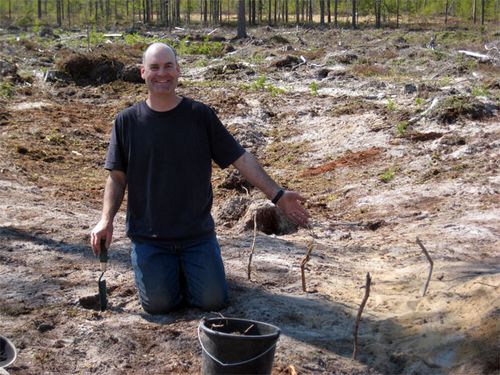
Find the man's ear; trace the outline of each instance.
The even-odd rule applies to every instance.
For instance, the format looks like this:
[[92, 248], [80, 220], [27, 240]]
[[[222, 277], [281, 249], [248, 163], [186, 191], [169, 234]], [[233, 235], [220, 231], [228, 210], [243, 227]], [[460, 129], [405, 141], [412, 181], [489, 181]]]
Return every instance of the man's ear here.
[[145, 68], [144, 64], [141, 64], [140, 66], [140, 70], [141, 78], [144, 79]]

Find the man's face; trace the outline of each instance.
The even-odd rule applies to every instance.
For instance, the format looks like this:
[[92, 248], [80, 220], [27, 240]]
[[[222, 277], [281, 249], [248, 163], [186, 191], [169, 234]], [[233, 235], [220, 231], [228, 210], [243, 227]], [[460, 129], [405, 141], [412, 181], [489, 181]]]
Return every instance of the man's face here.
[[141, 67], [141, 76], [145, 81], [151, 95], [175, 95], [175, 90], [178, 83], [178, 78], [180, 75], [180, 69], [172, 50], [167, 48], [155, 48], [155, 49], [148, 51], [145, 57], [144, 63]]

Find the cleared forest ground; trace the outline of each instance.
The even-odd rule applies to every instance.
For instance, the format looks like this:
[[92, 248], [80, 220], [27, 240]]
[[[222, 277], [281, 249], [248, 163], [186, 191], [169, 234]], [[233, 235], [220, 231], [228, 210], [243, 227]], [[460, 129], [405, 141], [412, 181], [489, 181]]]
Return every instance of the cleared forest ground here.
[[[457, 51], [464, 50], [485, 53], [484, 43], [498, 42], [500, 35], [458, 29], [445, 31], [403, 30], [316, 30], [312, 29], [249, 30], [250, 39], [232, 42], [231, 30], [219, 29], [206, 38], [210, 30], [151, 33], [126, 44], [123, 39], [104, 39], [88, 52], [84, 33], [61, 34], [58, 39], [0, 32], [0, 291], [0, 334], [9, 338], [19, 350], [17, 361], [6, 369], [12, 374], [68, 373], [199, 373], [202, 355], [195, 330], [201, 318], [212, 314], [189, 308], [164, 316], [149, 316], [140, 309], [134, 285], [122, 212], [118, 217], [107, 276], [110, 308], [103, 313], [87, 302], [96, 296], [99, 267], [89, 248], [89, 232], [99, 218], [105, 175], [102, 167], [112, 121], [116, 112], [145, 97], [145, 87], [133, 82], [143, 49], [148, 41], [164, 38], [177, 42], [182, 72], [180, 94], [209, 103], [242, 144], [257, 155], [268, 171], [285, 187], [302, 192], [308, 199], [312, 227], [283, 235], [272, 234], [273, 228], [261, 221], [256, 237], [251, 282], [247, 277], [248, 256], [253, 242], [253, 211], [264, 197], [228, 171], [214, 170], [214, 213], [230, 285], [230, 305], [220, 312], [225, 316], [263, 321], [277, 325], [282, 331], [272, 372], [276, 374], [298, 373], [383, 374], [491, 374], [500, 372], [499, 351], [500, 287], [500, 181], [498, 166], [500, 143], [499, 101], [500, 89], [498, 61], [482, 62]], [[368, 271], [374, 284], [360, 324], [358, 359], [351, 360], [354, 322]], [[415, 239], [419, 237], [435, 262], [427, 295], [421, 296], [430, 266]], [[306, 268], [307, 292], [302, 291], [300, 265], [312, 240], [314, 248]], [[434, 49], [427, 46], [433, 35], [437, 37]]]

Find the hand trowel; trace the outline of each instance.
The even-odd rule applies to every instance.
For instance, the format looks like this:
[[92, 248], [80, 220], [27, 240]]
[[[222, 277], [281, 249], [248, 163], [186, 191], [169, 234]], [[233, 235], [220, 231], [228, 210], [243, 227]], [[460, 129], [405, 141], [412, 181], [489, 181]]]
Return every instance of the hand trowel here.
[[105, 311], [107, 307], [107, 292], [106, 281], [104, 277], [104, 273], [107, 269], [108, 253], [106, 246], [106, 238], [101, 239], [100, 245], [100, 249], [99, 258], [100, 264], [101, 274], [98, 281], [99, 298], [100, 310]]

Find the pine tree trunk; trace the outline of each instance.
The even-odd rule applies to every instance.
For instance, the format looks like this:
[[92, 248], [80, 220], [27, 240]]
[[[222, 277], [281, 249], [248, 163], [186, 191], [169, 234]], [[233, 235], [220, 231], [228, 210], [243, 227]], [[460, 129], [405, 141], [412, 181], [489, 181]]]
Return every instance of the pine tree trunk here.
[[376, 0], [374, 1], [375, 7], [375, 12], [376, 24], [376, 28], [380, 28], [381, 26], [381, 0]]
[[272, 24], [272, 0], [268, 0], [268, 25], [271, 26]]
[[98, 15], [99, 11], [98, 13], [99, 8], [98, 6], [98, 2], [99, 1], [95, 0], [95, 24], [97, 28], [98, 24], [98, 20], [99, 21]]
[[180, 25], [181, 23], [181, 5], [180, 0], [176, 0], [175, 3], [175, 9], [176, 25]]
[[396, 0], [396, 28], [399, 28], [400, 9], [400, 0]]
[[447, 24], [448, 18], [449, 4], [449, 0], [446, 0], [445, 9], [445, 25]]
[[300, 0], [295, 0], [295, 6], [296, 10], [295, 8], [296, 18], [296, 24], [298, 25], [300, 22], [299, 1]]
[[357, 26], [356, 20], [357, 6], [356, 1], [358, 0], [352, 0], [352, 26], [354, 30]]
[[110, 1], [110, 0], [105, 0], [105, 4], [106, 18], [106, 27], [110, 26], [109, 25], [111, 12]]
[[57, 0], [56, 3], [56, 20], [58, 27], [61, 27], [62, 22], [61, 15], [61, 10], [60, 1], [62, 0]]
[[245, 8], [245, 0], [238, 0], [238, 11], [237, 32], [237, 38], [245, 38], [247, 37], [246, 33], [246, 29]]
[[328, 20], [328, 24], [331, 24], [331, 0], [327, 0], [327, 12]]
[[71, 2], [68, 0], [67, 3], [67, 9], [66, 13], [68, 21], [68, 27], [71, 28]]
[[[40, 20], [42, 17], [42, 4], [41, 0], [38, 0], [37, 3], [38, 19]], [[10, 2], [9, 0], [9, 4], [10, 6]]]
[[207, 0], [204, 0], [203, 13], [203, 20], [205, 27], [208, 23], [208, 4]]
[[320, 25], [323, 26], [325, 25], [325, 0], [320, 0]]
[[485, 0], [481, 0], [481, 25], [485, 26], [484, 25], [485, 19]]
[[334, 0], [334, 27], [337, 28], [338, 26], [338, 1], [340, 0]]
[[252, 13], [252, 24], [255, 25], [257, 24], [256, 11], [256, 0], [252, 0], [252, 8], [253, 6]]
[[132, 15], [132, 27], [134, 30], [135, 26], [135, 0], [132, 0], [132, 7], [131, 11]]

